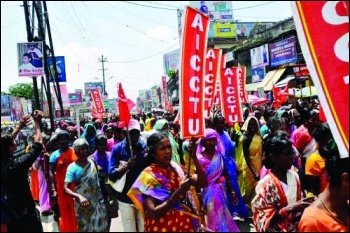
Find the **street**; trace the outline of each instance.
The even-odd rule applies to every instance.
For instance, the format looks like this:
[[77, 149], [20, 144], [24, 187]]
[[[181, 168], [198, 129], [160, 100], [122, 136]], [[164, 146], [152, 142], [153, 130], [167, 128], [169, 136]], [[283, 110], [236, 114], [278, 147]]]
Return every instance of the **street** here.
[[[59, 232], [57, 223], [53, 220], [53, 215], [49, 215], [51, 216], [41, 216], [42, 223], [44, 231], [45, 232]], [[254, 228], [254, 227], [251, 226], [252, 220], [253, 219], [249, 218], [244, 221], [245, 222], [237, 221], [236, 222], [241, 232], [256, 232]], [[119, 212], [119, 217], [117, 218], [112, 219], [111, 227], [110, 232], [123, 232], [123, 229], [120, 214]]]

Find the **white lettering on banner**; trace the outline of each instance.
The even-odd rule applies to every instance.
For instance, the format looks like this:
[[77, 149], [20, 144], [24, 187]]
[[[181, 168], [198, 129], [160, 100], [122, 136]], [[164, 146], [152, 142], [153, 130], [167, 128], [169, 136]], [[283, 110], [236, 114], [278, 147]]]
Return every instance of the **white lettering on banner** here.
[[[341, 1], [327, 1], [324, 5], [322, 9], [322, 16], [324, 20], [328, 23], [332, 25], [340, 25], [345, 23], [349, 23], [349, 16], [342, 16], [337, 13], [336, 7], [339, 2], [341, 5]], [[349, 32], [343, 35], [336, 41], [334, 46], [334, 50], [336, 57], [342, 61], [349, 63], [349, 49], [345, 49], [343, 48], [348, 48], [349, 42]], [[343, 80], [345, 84], [349, 84], [349, 75], [343, 77]]]
[[[189, 85], [190, 89], [193, 93], [195, 96], [193, 96], [189, 97], [189, 102], [193, 103], [194, 110], [193, 108], [194, 114], [198, 113], [199, 107], [199, 102], [200, 98], [196, 96], [197, 95], [195, 94], [200, 92], [200, 87], [195, 84], [200, 84], [200, 79], [198, 76], [194, 76], [190, 78]], [[192, 28], [198, 28], [196, 35], [195, 36], [196, 40], [195, 45], [196, 50], [198, 51], [200, 46], [200, 35], [198, 31], [203, 32], [203, 25], [202, 18], [201, 14], [197, 13], [191, 25]], [[188, 128], [189, 132], [191, 135], [195, 135], [199, 132], [200, 128], [199, 126], [200, 120], [199, 118], [193, 119], [195, 118], [189, 118], [188, 121]], [[195, 54], [191, 56], [190, 61], [190, 66], [193, 70], [197, 72], [201, 70], [201, 67], [196, 62], [200, 63], [201, 61], [200, 57]]]
[[207, 74], [205, 77], [205, 82], [207, 83], [211, 83], [214, 81], [213, 77], [214, 79], [214, 75], [212, 74]]
[[190, 89], [194, 92], [198, 93], [200, 89], [197, 85], [196, 87], [196, 82], [199, 83], [200, 79], [199, 81], [199, 77], [195, 76], [190, 79], [190, 84], [189, 82], [190, 86]]
[[[229, 122], [237, 122], [238, 120], [238, 115], [236, 112], [236, 104], [238, 100], [236, 98], [236, 92], [235, 87], [231, 86], [225, 89], [225, 93], [229, 94], [229, 95], [226, 100], [227, 105], [228, 103], [227, 108], [229, 109], [230, 113], [227, 114]], [[233, 77], [234, 75], [231, 68], [227, 68], [224, 73], [225, 78], [227, 78], [228, 84], [232, 85], [233, 83]]]
[[203, 24], [201, 14], [197, 13], [191, 25], [191, 27], [196, 28], [197, 26], [202, 33], [203, 31]]
[[200, 71], [200, 67], [198, 66], [197, 65], [197, 61], [200, 62], [200, 59], [198, 55], [193, 55], [190, 60], [190, 62], [191, 68], [192, 68], [196, 71]]
[[237, 68], [237, 72], [238, 78], [237, 76], [239, 83], [238, 82], [239, 86], [239, 91], [241, 99], [243, 102], [244, 94], [243, 82], [242, 73], [242, 68], [240, 67]]
[[[189, 133], [192, 135], [196, 135], [199, 131], [199, 119], [197, 119], [199, 118], [195, 119], [196, 123], [195, 121], [195, 125], [194, 123], [194, 119], [189, 119]], [[195, 130], [194, 128], [195, 126]]]

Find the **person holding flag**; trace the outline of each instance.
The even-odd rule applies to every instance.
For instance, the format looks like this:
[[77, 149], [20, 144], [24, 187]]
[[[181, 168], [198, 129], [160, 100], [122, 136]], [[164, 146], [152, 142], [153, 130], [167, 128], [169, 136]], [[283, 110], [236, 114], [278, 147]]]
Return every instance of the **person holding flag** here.
[[142, 232], [144, 229], [144, 221], [141, 214], [134, 206], [132, 200], [126, 195], [132, 185], [143, 170], [145, 168], [149, 165], [146, 154], [146, 146], [147, 146], [141, 137], [140, 132], [141, 131], [139, 121], [132, 119], [129, 111], [128, 102], [123, 90], [121, 83], [119, 83], [118, 95], [119, 103], [119, 117], [120, 121], [125, 123], [126, 127], [123, 129], [127, 131], [127, 136], [112, 149], [108, 172], [108, 177], [111, 182], [115, 182], [120, 179], [125, 175], [125, 184], [122, 192], [118, 193], [119, 208], [124, 232]]

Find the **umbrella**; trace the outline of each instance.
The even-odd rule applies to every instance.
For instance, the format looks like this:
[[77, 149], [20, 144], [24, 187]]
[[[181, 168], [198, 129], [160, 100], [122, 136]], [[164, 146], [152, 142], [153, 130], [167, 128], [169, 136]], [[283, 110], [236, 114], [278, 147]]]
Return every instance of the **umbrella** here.
[[261, 98], [259, 98], [256, 100], [252, 102], [252, 106], [260, 106], [270, 102], [267, 98], [259, 97]]
[[248, 98], [248, 102], [251, 103], [259, 99], [259, 97], [254, 95], [250, 95], [249, 93]]

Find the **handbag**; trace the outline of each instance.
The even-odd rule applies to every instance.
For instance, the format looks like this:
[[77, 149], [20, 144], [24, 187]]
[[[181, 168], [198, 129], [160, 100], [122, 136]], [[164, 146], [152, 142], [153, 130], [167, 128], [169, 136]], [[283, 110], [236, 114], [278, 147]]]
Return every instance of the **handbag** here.
[[[114, 190], [120, 193], [123, 191], [125, 185], [126, 179], [126, 177], [127, 171], [122, 177], [114, 182], [113, 182], [109, 180], [108, 181], [108, 182], [112, 187]], [[122, 164], [127, 162], [124, 161], [120, 161], [120, 165], [118, 166], [124, 165]]]
[[125, 185], [126, 177], [127, 172], [119, 179], [115, 181], [117, 182], [113, 182], [109, 180], [108, 181], [108, 182], [112, 188], [116, 191], [120, 193], [123, 191]]

